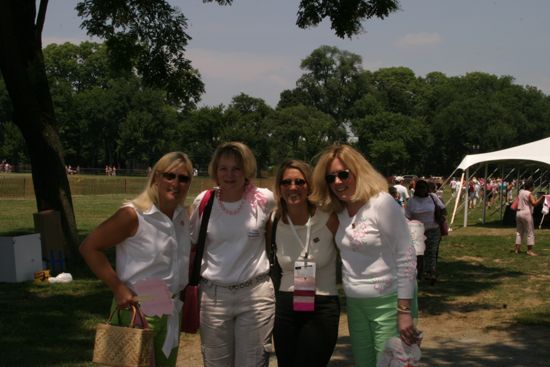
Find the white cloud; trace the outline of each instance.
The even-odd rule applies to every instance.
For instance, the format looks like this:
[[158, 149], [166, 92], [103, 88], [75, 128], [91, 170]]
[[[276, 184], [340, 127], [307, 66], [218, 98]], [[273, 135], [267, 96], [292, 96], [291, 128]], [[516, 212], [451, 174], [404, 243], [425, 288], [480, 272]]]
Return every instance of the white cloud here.
[[280, 86], [288, 86], [287, 74], [296, 69], [295, 65], [283, 57], [271, 55], [240, 52], [225, 52], [202, 49], [189, 49], [186, 56], [192, 61], [193, 66], [199, 70], [202, 76], [209, 78], [223, 79], [227, 81], [249, 82], [261, 79], [267, 79]]
[[395, 44], [399, 47], [411, 47], [434, 46], [440, 44], [442, 41], [442, 37], [437, 33], [430, 33], [422, 32], [420, 33], [408, 34], [398, 40]]

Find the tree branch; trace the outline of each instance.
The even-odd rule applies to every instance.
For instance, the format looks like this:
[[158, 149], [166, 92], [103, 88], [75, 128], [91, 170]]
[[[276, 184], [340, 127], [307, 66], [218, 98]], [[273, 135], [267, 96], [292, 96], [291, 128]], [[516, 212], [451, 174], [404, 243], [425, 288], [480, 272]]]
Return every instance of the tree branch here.
[[41, 0], [39, 5], [39, 9], [36, 21], [35, 33], [35, 37], [36, 37], [39, 44], [41, 45], [41, 37], [45, 20], [46, 12], [49, 0]]

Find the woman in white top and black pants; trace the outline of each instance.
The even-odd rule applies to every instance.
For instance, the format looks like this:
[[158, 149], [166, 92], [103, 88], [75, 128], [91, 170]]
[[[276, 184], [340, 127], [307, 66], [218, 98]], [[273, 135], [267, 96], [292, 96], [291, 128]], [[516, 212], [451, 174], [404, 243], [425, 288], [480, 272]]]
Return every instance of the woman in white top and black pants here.
[[[219, 145], [209, 165], [209, 174], [218, 186], [208, 223], [206, 239], [201, 269], [200, 298], [201, 302], [200, 323], [201, 345], [205, 367], [262, 367], [268, 365], [275, 308], [274, 289], [269, 274], [269, 262], [266, 252], [266, 228], [273, 205], [273, 195], [270, 190], [255, 187], [252, 182], [256, 175], [256, 160], [248, 147], [240, 142], [230, 142]], [[202, 192], [194, 201], [191, 222], [193, 242], [197, 242], [201, 219], [198, 206], [206, 192]]]
[[[311, 189], [311, 167], [304, 162], [297, 160], [288, 160], [281, 165], [276, 175], [275, 196], [277, 207], [272, 216], [273, 221], [277, 222], [275, 230], [276, 256], [282, 271], [281, 284], [276, 293], [276, 313], [274, 331], [275, 350], [279, 366], [300, 366], [325, 367], [329, 362], [337, 340], [340, 310], [339, 298], [336, 286], [336, 270], [337, 252], [334, 242], [334, 237], [338, 224], [336, 214], [320, 211], [308, 199]], [[296, 267], [307, 266], [313, 267], [310, 288], [295, 287]]]

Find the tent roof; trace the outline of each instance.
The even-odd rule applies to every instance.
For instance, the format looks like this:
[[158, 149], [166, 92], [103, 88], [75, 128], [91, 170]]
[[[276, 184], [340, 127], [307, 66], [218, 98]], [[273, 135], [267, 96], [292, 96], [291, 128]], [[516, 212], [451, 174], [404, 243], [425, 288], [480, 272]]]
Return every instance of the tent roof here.
[[497, 151], [486, 153], [465, 156], [462, 161], [458, 166], [457, 169], [465, 170], [470, 167], [478, 163], [500, 161], [522, 161], [539, 162], [550, 166], [550, 137], [544, 139], [529, 143]]

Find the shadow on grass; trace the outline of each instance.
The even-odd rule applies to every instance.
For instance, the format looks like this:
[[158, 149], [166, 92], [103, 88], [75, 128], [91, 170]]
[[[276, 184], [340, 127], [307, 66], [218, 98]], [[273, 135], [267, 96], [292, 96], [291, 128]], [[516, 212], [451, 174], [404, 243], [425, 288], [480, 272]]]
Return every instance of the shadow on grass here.
[[440, 277], [440, 281], [432, 285], [426, 281], [419, 281], [419, 309], [424, 313], [432, 315], [437, 315], [454, 311], [463, 313], [505, 307], [505, 306], [492, 303], [453, 304], [452, 301], [458, 296], [472, 296], [488, 290], [511, 278], [517, 278], [523, 276], [523, 272], [506, 269], [499, 267], [492, 267], [481, 264], [472, 264], [462, 261], [440, 261], [438, 265], [439, 269], [444, 269]]
[[423, 348], [423, 354], [421, 366], [426, 367], [443, 366], [466, 367], [522, 367], [531, 366], [538, 367], [547, 366], [550, 359], [550, 351], [548, 347], [548, 339], [550, 335], [550, 327], [538, 326], [527, 326], [515, 324], [504, 326], [514, 342], [505, 341], [489, 344], [483, 342], [482, 337], [457, 340], [451, 339], [440, 339], [438, 348]]
[[[463, 325], [464, 337], [457, 340], [450, 338], [440, 338], [437, 342], [437, 348], [423, 348], [422, 366], [488, 367], [515, 366], [519, 367], [530, 366], [547, 366], [550, 359], [550, 351], [547, 346], [550, 335], [550, 312], [539, 312], [525, 317], [516, 317], [513, 322], [489, 327], [484, 331], [491, 332], [506, 332], [509, 339], [487, 344], [483, 334], [470, 333], [468, 324]], [[439, 315], [449, 313], [466, 314], [471, 312], [506, 309], [507, 305], [494, 300], [478, 301], [467, 301], [468, 298], [486, 292], [502, 283], [525, 276], [525, 272], [499, 267], [494, 267], [479, 263], [468, 263], [467, 261], [455, 260], [453, 261], [441, 261], [438, 266], [442, 271], [441, 281], [433, 285], [421, 281], [419, 285], [419, 308], [424, 315]], [[458, 297], [465, 297], [466, 302], [453, 302]]]
[[9, 284], [0, 283], [0, 333], [3, 339], [0, 344], [1, 366], [9, 366], [88, 365], [91, 360], [96, 323], [106, 319], [112, 297], [111, 293], [100, 282], [93, 280], [84, 280], [66, 284], [35, 285], [28, 283]]

